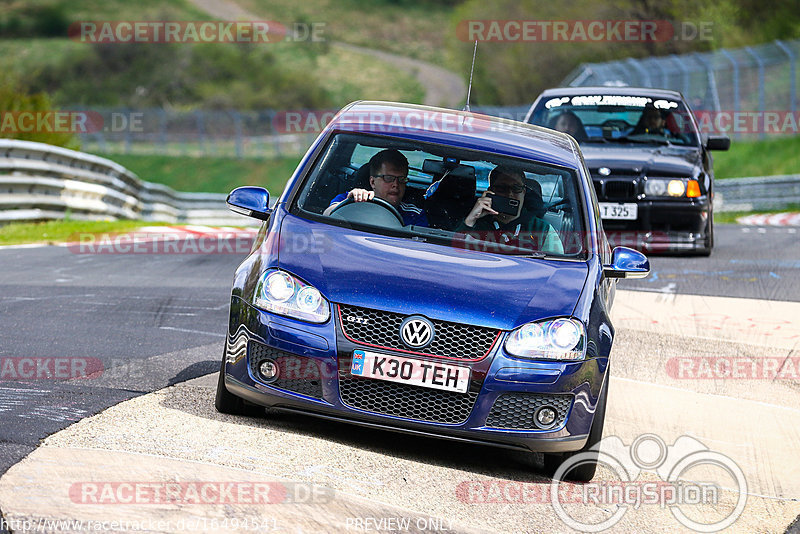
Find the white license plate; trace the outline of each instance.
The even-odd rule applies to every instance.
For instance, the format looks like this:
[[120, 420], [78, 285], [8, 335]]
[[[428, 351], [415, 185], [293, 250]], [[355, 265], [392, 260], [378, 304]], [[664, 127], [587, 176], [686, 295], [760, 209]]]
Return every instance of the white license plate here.
[[436, 389], [463, 393], [468, 390], [470, 377], [470, 369], [466, 367], [444, 364], [359, 350], [354, 350], [351, 368], [351, 375], [402, 383]]
[[601, 217], [603, 219], [636, 220], [638, 215], [638, 205], [634, 203], [609, 203], [601, 202], [599, 205]]

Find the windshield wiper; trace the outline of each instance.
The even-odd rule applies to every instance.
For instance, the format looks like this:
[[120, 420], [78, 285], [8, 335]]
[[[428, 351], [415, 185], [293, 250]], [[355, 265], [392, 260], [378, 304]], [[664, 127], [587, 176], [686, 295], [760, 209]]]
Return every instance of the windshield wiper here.
[[654, 138], [640, 139], [634, 138], [627, 136], [621, 136], [623, 137], [613, 138], [609, 141], [618, 142], [627, 142], [641, 144], [652, 144], [667, 145], [669, 146], [673, 144], [668, 139], [664, 138]]

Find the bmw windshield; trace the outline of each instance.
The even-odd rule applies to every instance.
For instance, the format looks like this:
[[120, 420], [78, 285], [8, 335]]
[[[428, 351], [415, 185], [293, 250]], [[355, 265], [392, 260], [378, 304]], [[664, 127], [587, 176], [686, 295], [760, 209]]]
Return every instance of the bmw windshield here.
[[699, 145], [699, 135], [686, 107], [680, 100], [623, 95], [578, 95], [574, 96], [555, 96], [551, 98], [542, 98], [530, 118], [531, 123], [571, 134], [579, 143], [618, 143], [657, 144], [695, 147]]

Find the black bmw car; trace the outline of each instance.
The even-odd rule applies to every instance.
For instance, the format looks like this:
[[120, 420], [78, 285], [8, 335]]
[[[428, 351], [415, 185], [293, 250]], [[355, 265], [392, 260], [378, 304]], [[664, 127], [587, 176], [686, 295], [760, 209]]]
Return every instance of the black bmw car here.
[[713, 217], [714, 174], [710, 150], [727, 150], [730, 145], [729, 137], [701, 135], [696, 120], [679, 92], [658, 89], [622, 87], [570, 87], [545, 90], [527, 112], [526, 122], [566, 132], [579, 142], [586, 163], [591, 173], [605, 230], [612, 244], [630, 246], [650, 252], [684, 253], [710, 255], [714, 244]]

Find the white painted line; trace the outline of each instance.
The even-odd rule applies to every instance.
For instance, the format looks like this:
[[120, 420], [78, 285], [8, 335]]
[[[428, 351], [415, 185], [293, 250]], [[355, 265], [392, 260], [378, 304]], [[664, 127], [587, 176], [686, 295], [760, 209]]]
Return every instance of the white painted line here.
[[176, 331], [191, 333], [202, 334], [217, 337], [226, 337], [225, 335], [217, 332], [208, 332], [189, 329], [177, 328], [178, 327], [161, 326], [160, 329]]
[[0, 246], [0, 250], [28, 249], [37, 248], [41, 248], [46, 247], [51, 245], [44, 243], [39, 243], [35, 244], [28, 244], [10, 245], [6, 245]]

